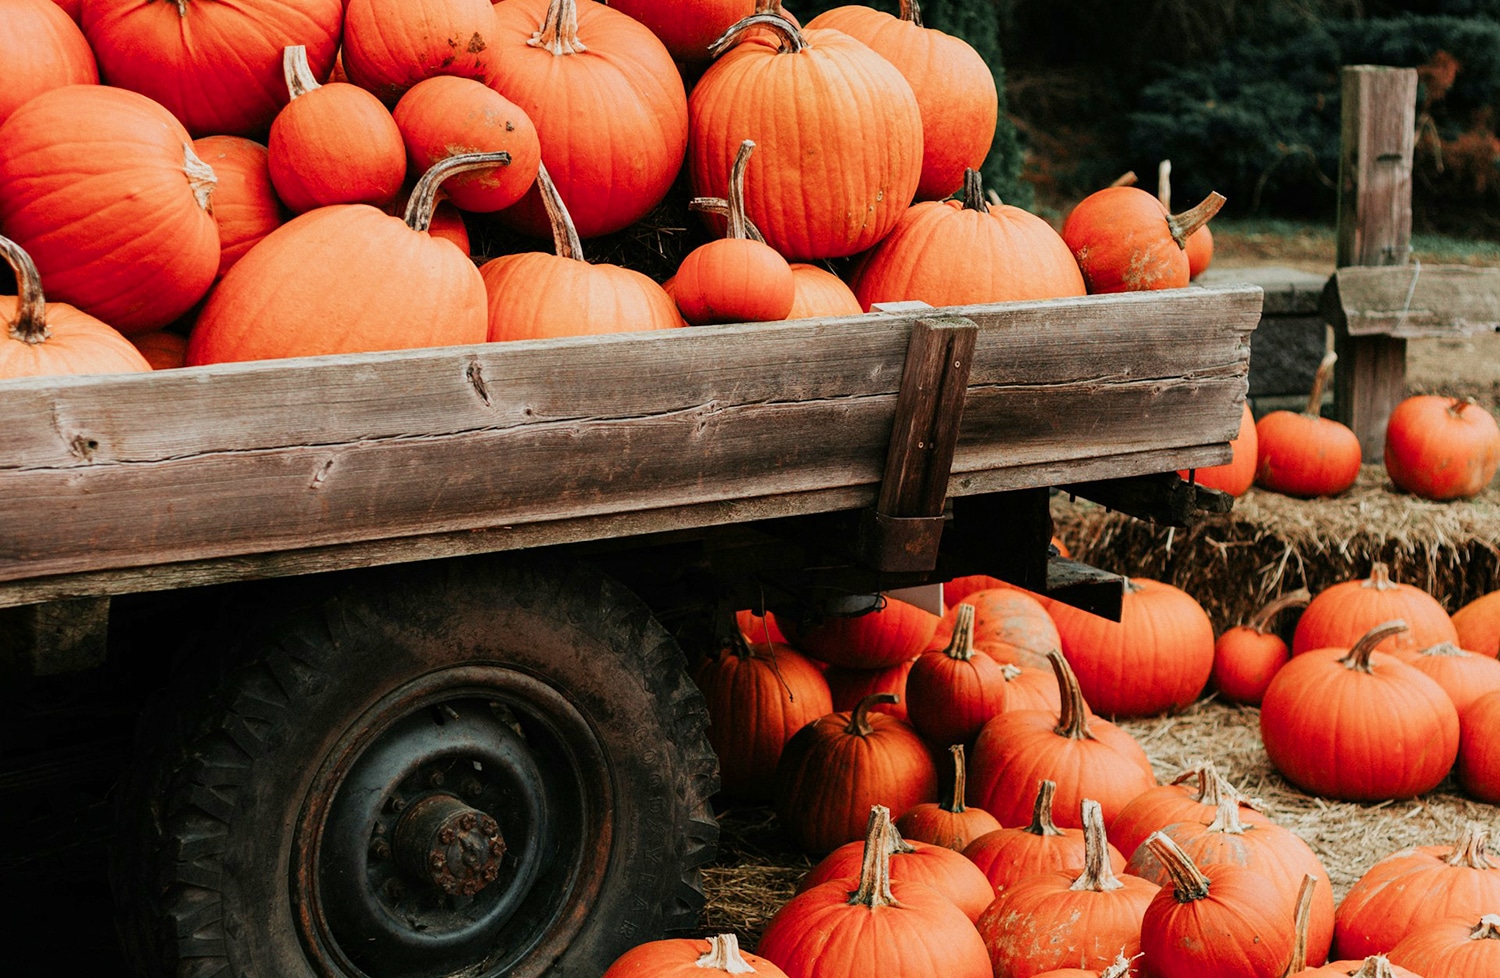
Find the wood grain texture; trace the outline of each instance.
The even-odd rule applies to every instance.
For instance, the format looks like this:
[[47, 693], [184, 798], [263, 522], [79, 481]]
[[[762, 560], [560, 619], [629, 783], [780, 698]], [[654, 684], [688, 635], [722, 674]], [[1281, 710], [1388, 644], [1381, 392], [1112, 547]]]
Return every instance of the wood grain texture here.
[[1352, 336], [1379, 335], [1406, 338], [1451, 336], [1500, 330], [1500, 268], [1412, 264], [1401, 266], [1340, 268], [1328, 282], [1321, 307], [1328, 322]]
[[[133, 376], [36, 379], [0, 382], [0, 581], [45, 589], [44, 578], [68, 574], [73, 593], [121, 593], [105, 583], [112, 571], [142, 582], [180, 571], [183, 576], [282, 573], [617, 535], [868, 505], [879, 484], [910, 332], [920, 312], [205, 367]], [[1260, 290], [1236, 287], [947, 309], [980, 325], [950, 495], [1108, 477], [1113, 464], [1125, 475], [1222, 462], [1237, 426]]]

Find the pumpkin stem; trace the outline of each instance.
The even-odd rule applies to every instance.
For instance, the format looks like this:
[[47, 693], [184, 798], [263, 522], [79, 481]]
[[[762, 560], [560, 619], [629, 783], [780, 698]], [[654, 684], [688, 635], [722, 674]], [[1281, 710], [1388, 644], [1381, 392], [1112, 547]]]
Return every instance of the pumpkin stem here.
[[1061, 708], [1058, 725], [1053, 729], [1057, 734], [1074, 740], [1095, 739], [1089, 729], [1087, 706], [1075, 675], [1061, 652], [1053, 648], [1046, 653], [1058, 682], [1061, 698]]
[[1304, 587], [1283, 595], [1267, 603], [1250, 620], [1249, 627], [1259, 634], [1266, 635], [1271, 631], [1270, 622], [1283, 611], [1294, 607], [1301, 608], [1305, 607], [1310, 603], [1311, 597], [1309, 590]]
[[[447, 157], [434, 164], [419, 178], [410, 196], [403, 217], [405, 223], [415, 231], [428, 232], [437, 202], [437, 193], [443, 181], [456, 174], [510, 163], [511, 159], [509, 152], [497, 151], [460, 154]], [[544, 172], [539, 166], [538, 183]]]
[[1217, 791], [1216, 779], [1218, 775], [1216, 765], [1209, 759], [1196, 767], [1183, 772], [1170, 782], [1174, 787], [1196, 779], [1197, 783], [1197, 801], [1210, 804], [1217, 803], [1206, 801], [1209, 794]]
[[737, 239], [749, 239], [744, 195], [745, 174], [749, 159], [756, 145], [753, 140], [746, 139], [741, 142], [731, 169], [728, 191], [728, 220], [727, 237]]
[[584, 261], [581, 242], [572, 219], [556, 187], [544, 165], [538, 165], [537, 185], [552, 231], [555, 253], [560, 257]]
[[1337, 354], [1332, 351], [1328, 351], [1317, 368], [1307, 403], [1303, 415], [1315, 418], [1321, 417], [1321, 408], [1324, 389], [1331, 378], [1334, 366], [1337, 360]]
[[1388, 958], [1382, 954], [1369, 956], [1357, 971], [1350, 973], [1350, 978], [1395, 978], [1395, 973], [1392, 965]]
[[1299, 887], [1295, 905], [1293, 933], [1294, 941], [1287, 967], [1282, 973], [1282, 978], [1287, 978], [1299, 974], [1307, 968], [1307, 956], [1312, 904], [1317, 877], [1306, 873]]
[[577, 9], [576, 0], [551, 0], [542, 27], [526, 41], [529, 46], [544, 48], [557, 57], [585, 52], [589, 49], [577, 38]]
[[1132, 170], [1128, 170], [1111, 182], [1108, 187], [1123, 187], [1134, 186], [1138, 181], [1138, 175]]
[[1110, 864], [1107, 838], [1100, 804], [1092, 799], [1084, 799], [1081, 804], [1081, 812], [1085, 845], [1085, 863], [1083, 871], [1070, 886], [1070, 890], [1078, 891], [1107, 892], [1123, 888], [1124, 884], [1116, 877]]
[[863, 905], [873, 909], [883, 906], [899, 906], [890, 889], [890, 836], [891, 824], [889, 808], [873, 804], [867, 825], [861, 870], [857, 889], [851, 892], [848, 903], [852, 905]]
[[1004, 663], [1001, 667], [1001, 672], [1005, 682], [1012, 682], [1024, 674], [1024, 670], [1012, 663]]
[[1205, 831], [1237, 835], [1245, 834], [1247, 827], [1239, 817], [1239, 802], [1234, 788], [1219, 775], [1217, 788], [1218, 796], [1214, 818]]
[[1061, 836], [1066, 834], [1054, 824], [1052, 813], [1057, 784], [1051, 780], [1041, 780], [1039, 785], [1033, 808], [1033, 819], [1024, 829], [1027, 833], [1039, 836]]
[[292, 100], [322, 87], [314, 75], [309, 62], [305, 45], [289, 45], [283, 49], [283, 73], [289, 94]]
[[891, 855], [904, 854], [912, 854], [917, 852], [917, 848], [903, 837], [893, 820], [889, 825], [887, 837], [888, 843], [888, 849]]
[[964, 802], [966, 787], [966, 774], [965, 751], [963, 744], [954, 744], [948, 748], [954, 764], [954, 778], [952, 790], [948, 799], [939, 806], [945, 811], [956, 814], [966, 812], [966, 807]]
[[11, 268], [17, 283], [17, 295], [16, 316], [9, 328], [9, 336], [13, 339], [32, 345], [40, 344], [49, 338], [51, 332], [46, 320], [46, 306], [39, 272], [30, 256], [15, 242], [0, 235], [0, 254]]
[[1453, 643], [1444, 641], [1422, 650], [1417, 654], [1423, 656], [1452, 657], [1458, 658], [1466, 657], [1471, 654]]
[[1500, 915], [1490, 914], [1484, 914], [1473, 932], [1469, 936], [1469, 940], [1500, 939]]
[[1101, 972], [1099, 978], [1130, 978], [1134, 958], [1126, 958], [1121, 952], [1114, 962]]
[[1216, 192], [1210, 192], [1209, 196], [1189, 210], [1176, 215], [1170, 215], [1166, 218], [1171, 235], [1180, 248], [1185, 248], [1187, 238], [1204, 226], [1217, 214], [1227, 200], [1224, 196]]
[[1464, 411], [1477, 405], [1476, 399], [1472, 396], [1468, 396], [1461, 398], [1454, 398], [1446, 410], [1455, 418], [1461, 417]]
[[1237, 807], [1243, 807], [1258, 811], [1263, 811], [1263, 805], [1259, 801], [1247, 798], [1230, 782], [1216, 771], [1211, 761], [1207, 763], [1196, 772], [1191, 772], [1176, 779], [1173, 784], [1181, 783], [1195, 775], [1199, 776], [1198, 802], [1216, 808], [1226, 798], [1232, 800]]
[[899, 7], [899, 19], [905, 22], [911, 23], [919, 27], [922, 26], [921, 12], [917, 0], [900, 0]]
[[[690, 199], [688, 205], [690, 210], [714, 214], [728, 219], [730, 213], [729, 202], [723, 198], [705, 197], [695, 197]], [[761, 243], [766, 243], [764, 237], [747, 213], [743, 218], [747, 237]]]
[[1198, 868], [1187, 854], [1170, 838], [1157, 830], [1144, 843], [1152, 854], [1161, 862], [1172, 882], [1174, 896], [1179, 903], [1187, 903], [1208, 897], [1211, 881]]
[[190, 142], [184, 142], [184, 172], [196, 203], [203, 211], [213, 214], [212, 197], [218, 182], [217, 175], [210, 165], [197, 156]]
[[709, 938], [709, 950], [695, 961], [695, 967], [720, 971], [731, 974], [751, 974], [757, 972], [745, 960], [740, 952], [736, 935], [732, 933], [724, 933]]
[[733, 24], [719, 38], [709, 45], [708, 51], [711, 57], [717, 58], [739, 41], [742, 35], [752, 28], [762, 26], [769, 28], [781, 37], [781, 49], [779, 53], [799, 53], [807, 47], [806, 42], [797, 26], [781, 14], [770, 12], [757, 12]]
[[1380, 591], [1395, 590], [1400, 586], [1390, 578], [1388, 565], [1383, 562], [1375, 562], [1372, 566], [1370, 577], [1360, 586]]
[[965, 168], [963, 175], [962, 197], [963, 209], [977, 211], [981, 213], [988, 213], [988, 207], [982, 184], [981, 173], [971, 168]]
[[1171, 190], [1170, 183], [1171, 163], [1170, 159], [1163, 159], [1158, 166], [1158, 183], [1157, 198], [1162, 205], [1170, 211], [1171, 201]]
[[188, 0], [175, 0], [175, 4], [178, 10], [180, 18], [185, 19], [188, 15]]
[[945, 655], [955, 660], [967, 662], [972, 660], [974, 654], [973, 635], [975, 612], [974, 606], [967, 604], [960, 604], [956, 610], [956, 618], [952, 635], [949, 642], [943, 651]]
[[1453, 849], [1444, 861], [1450, 866], [1485, 870], [1493, 868], [1485, 853], [1489, 843], [1489, 830], [1480, 823], [1470, 821], [1465, 825]]
[[1394, 619], [1377, 625], [1360, 638], [1345, 656], [1340, 661], [1346, 668], [1369, 674], [1373, 672], [1371, 657], [1377, 645], [1386, 638], [1408, 630], [1408, 624], [1402, 619]]
[[862, 737], [870, 735], [873, 731], [868, 715], [870, 710], [874, 705], [884, 703], [894, 704], [899, 702], [900, 698], [897, 694], [890, 692], [877, 692], [864, 697], [856, 704], [850, 714], [850, 719], [845, 728], [845, 733]]

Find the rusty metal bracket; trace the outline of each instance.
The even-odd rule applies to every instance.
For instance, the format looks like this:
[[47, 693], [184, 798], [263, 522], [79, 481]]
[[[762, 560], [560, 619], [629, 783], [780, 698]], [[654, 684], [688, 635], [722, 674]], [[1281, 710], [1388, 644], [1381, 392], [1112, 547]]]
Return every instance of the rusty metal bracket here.
[[882, 572], [925, 571], [935, 568], [943, 524], [943, 511], [978, 329], [976, 324], [960, 316], [917, 320], [912, 330], [897, 400], [893, 429], [877, 505], [861, 517], [857, 552], [862, 562]]

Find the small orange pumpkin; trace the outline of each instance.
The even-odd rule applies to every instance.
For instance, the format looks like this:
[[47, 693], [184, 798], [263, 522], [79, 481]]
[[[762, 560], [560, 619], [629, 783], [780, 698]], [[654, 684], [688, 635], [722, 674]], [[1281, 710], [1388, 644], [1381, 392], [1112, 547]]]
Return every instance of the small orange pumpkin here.
[[1114, 186], [1095, 191], [1077, 204], [1065, 219], [1061, 233], [1077, 261], [1090, 294], [1098, 294], [1178, 288], [1189, 285], [1189, 262], [1184, 249], [1188, 237], [1222, 208], [1225, 198], [1214, 192], [1197, 206], [1181, 214], [1172, 216], [1153, 195], [1133, 186]]
[[511, 158], [510, 164], [456, 176], [445, 184], [444, 194], [456, 207], [469, 212], [488, 213], [509, 207], [521, 198], [534, 183], [540, 159], [540, 145], [534, 123], [523, 111], [494, 89], [470, 78], [442, 75], [419, 81], [402, 96], [391, 113], [404, 141], [410, 168], [423, 173], [438, 161], [454, 154], [477, 152], [507, 152]]
[[993, 816], [981, 809], [967, 806], [964, 801], [966, 774], [963, 744], [953, 744], [948, 748], [954, 763], [954, 775], [945, 798], [938, 802], [924, 802], [905, 811], [896, 821], [896, 827], [906, 839], [944, 847], [961, 852], [977, 837], [1001, 828], [1000, 824]]
[[1267, 413], [1256, 423], [1257, 461], [1255, 483], [1263, 488], [1290, 496], [1307, 498], [1338, 495], [1351, 487], [1359, 476], [1362, 452], [1358, 438], [1349, 427], [1335, 420], [1321, 416], [1322, 395], [1336, 360], [1336, 354], [1329, 352], [1318, 368], [1306, 408], [1300, 413], [1281, 409]]
[[1281, 596], [1262, 607], [1247, 624], [1231, 627], [1219, 635], [1215, 642], [1211, 683], [1223, 698], [1234, 703], [1260, 705], [1265, 690], [1278, 670], [1290, 660], [1291, 654], [1287, 644], [1270, 626], [1271, 621], [1284, 610], [1307, 607], [1311, 594], [1303, 588]]
[[854, 293], [842, 279], [818, 265], [798, 262], [790, 264], [794, 281], [794, 298], [792, 307], [786, 318], [791, 319], [859, 315], [864, 311]]
[[198, 156], [213, 169], [218, 179], [213, 198], [213, 212], [219, 230], [221, 253], [217, 277], [221, 278], [252, 246], [286, 221], [289, 215], [276, 193], [269, 170], [269, 154], [266, 146], [247, 138], [229, 135], [204, 136], [194, 141], [194, 149]]
[[1384, 465], [1395, 486], [1426, 500], [1443, 501], [1474, 498], [1490, 484], [1500, 463], [1500, 426], [1489, 412], [1477, 404], [1473, 398], [1455, 398], [1432, 395], [1414, 395], [1403, 400], [1390, 412], [1385, 435]]

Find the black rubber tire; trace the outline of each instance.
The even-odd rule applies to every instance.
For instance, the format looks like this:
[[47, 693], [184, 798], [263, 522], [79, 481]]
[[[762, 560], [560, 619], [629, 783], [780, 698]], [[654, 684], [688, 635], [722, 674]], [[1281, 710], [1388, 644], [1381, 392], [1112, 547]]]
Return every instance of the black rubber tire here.
[[[494, 949], [465, 974], [593, 978], [630, 946], [693, 926], [704, 901], [698, 871], [712, 857], [718, 829], [708, 802], [717, 787], [717, 764], [705, 736], [707, 714], [679, 648], [634, 594], [587, 568], [508, 557], [459, 559], [341, 575], [337, 580], [273, 582], [238, 600], [181, 662], [171, 685], [142, 719], [136, 757], [119, 793], [120, 823], [112, 881], [126, 954], [150, 978], [401, 978], [451, 972], [452, 959], [432, 968], [352, 962], [327, 924], [309, 924], [306, 878], [321, 856], [308, 845], [335, 845], [309, 827], [341, 797], [336, 782], [368, 726], [384, 724], [404, 690], [441, 689], [489, 697], [493, 688], [523, 717], [534, 707], [586, 759], [557, 778], [579, 782], [581, 816], [551, 800], [587, 844], [556, 847], [545, 900], [539, 918], [495, 926]], [[560, 758], [552, 742], [536, 735], [537, 764], [554, 775]]]

